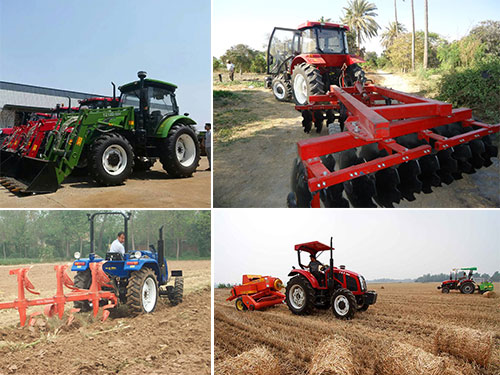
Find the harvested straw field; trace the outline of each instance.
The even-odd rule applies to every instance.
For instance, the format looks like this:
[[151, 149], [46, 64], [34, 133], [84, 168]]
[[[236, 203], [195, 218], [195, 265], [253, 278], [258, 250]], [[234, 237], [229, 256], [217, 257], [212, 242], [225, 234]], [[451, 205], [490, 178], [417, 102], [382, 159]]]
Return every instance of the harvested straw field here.
[[[378, 292], [378, 302], [365, 312], [357, 312], [353, 320], [343, 321], [334, 318], [331, 310], [316, 310], [312, 316], [294, 316], [284, 304], [262, 311], [237, 312], [233, 303], [224, 301], [229, 294], [229, 289], [215, 289], [215, 374], [225, 374], [218, 371], [222, 363], [236, 359], [237, 355], [256, 348], [265, 348], [279, 361], [280, 369], [275, 374], [289, 375], [336, 374], [335, 369], [326, 370], [324, 364], [339, 362], [341, 373], [361, 375], [382, 375], [390, 372], [408, 375], [420, 374], [495, 375], [500, 373], [500, 298], [483, 298], [480, 294], [466, 295], [458, 293], [442, 294], [436, 288], [437, 284], [404, 283], [367, 285]], [[462, 356], [450, 349], [445, 340], [450, 334], [463, 341], [460, 346], [470, 351]], [[327, 345], [339, 348], [332, 357], [328, 357], [329, 349], [322, 349]], [[490, 345], [492, 350], [488, 365], [483, 353]], [[352, 353], [351, 358], [345, 359], [346, 353]], [[435, 341], [442, 345], [436, 350]], [[497, 282], [495, 290], [500, 288]]]

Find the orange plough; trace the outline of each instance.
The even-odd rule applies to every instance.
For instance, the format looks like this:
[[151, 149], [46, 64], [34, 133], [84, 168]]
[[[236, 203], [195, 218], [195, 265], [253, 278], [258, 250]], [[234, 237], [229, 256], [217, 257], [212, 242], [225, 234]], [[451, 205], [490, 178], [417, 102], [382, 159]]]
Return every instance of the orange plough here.
[[[97, 316], [99, 309], [99, 302], [103, 300], [108, 302], [103, 308], [103, 315], [102, 320], [105, 321], [110, 314], [109, 310], [117, 305], [117, 297], [112, 291], [102, 290], [102, 286], [113, 287], [107, 283], [111, 282], [102, 269], [102, 263], [90, 263], [92, 279], [91, 285], [89, 289], [80, 289], [75, 287], [73, 282], [66, 272], [68, 265], [55, 265], [57, 291], [53, 297], [32, 299], [27, 299], [25, 295], [25, 290], [32, 294], [39, 295], [40, 293], [34, 290], [34, 286], [29, 279], [27, 274], [31, 267], [13, 269], [9, 271], [9, 275], [17, 275], [18, 291], [18, 298], [11, 302], [6, 302], [0, 303], [0, 309], [5, 309], [14, 308], [18, 310], [21, 326], [25, 326], [27, 315], [27, 308], [33, 306], [47, 305], [44, 310], [45, 315], [49, 317], [56, 315], [61, 319], [63, 318], [66, 303], [78, 301], [88, 301], [92, 303], [94, 317]], [[35, 316], [40, 315], [40, 311], [30, 314], [30, 325], [33, 324]], [[73, 321], [73, 313], [78, 312], [80, 309], [71, 309], [69, 319]], [[70, 289], [70, 292], [64, 293], [64, 287]]]

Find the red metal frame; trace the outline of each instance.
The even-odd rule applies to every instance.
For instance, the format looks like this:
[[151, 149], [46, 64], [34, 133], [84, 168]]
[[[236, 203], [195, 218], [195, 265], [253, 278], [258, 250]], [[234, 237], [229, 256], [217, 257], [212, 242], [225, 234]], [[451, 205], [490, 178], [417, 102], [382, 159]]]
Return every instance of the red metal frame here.
[[[361, 85], [358, 81], [354, 87], [343, 87], [331, 86], [330, 91], [325, 95], [311, 96], [309, 105], [296, 106], [296, 110], [308, 110], [312, 111], [332, 109], [338, 111], [341, 103], [346, 107], [349, 115], [345, 123], [346, 131], [336, 134], [299, 141], [297, 145], [299, 156], [307, 171], [309, 189], [313, 193], [325, 188], [428, 155], [435, 151], [443, 150], [500, 131], [500, 124], [490, 125], [473, 120], [471, 110], [463, 108], [455, 109], [449, 104], [404, 93], [375, 85]], [[319, 157], [374, 143], [377, 143], [380, 150], [386, 150], [389, 155], [336, 171], [330, 172], [323, 164]], [[435, 133], [430, 129], [459, 121], [464, 127], [475, 126], [480, 128], [448, 138]], [[416, 132], [420, 139], [436, 141], [433, 145], [424, 145], [410, 149], [398, 144], [394, 138]], [[375, 101], [388, 99], [395, 100], [402, 104], [393, 105], [379, 105]], [[311, 207], [320, 207], [319, 194], [314, 194]]]
[[250, 310], [258, 310], [281, 303], [285, 300], [285, 295], [278, 290], [281, 289], [282, 283], [280, 279], [271, 276], [249, 275], [243, 275], [243, 280], [242, 285], [234, 286], [231, 290], [231, 296], [226, 299], [228, 302], [238, 298], [241, 298], [244, 305]]
[[[88, 290], [76, 288], [66, 272], [68, 265], [59, 265], [53, 266], [56, 272], [57, 288], [56, 294], [52, 297], [35, 299], [27, 299], [25, 295], [25, 290], [33, 294], [39, 295], [40, 293], [35, 291], [33, 285], [26, 274], [32, 267], [13, 269], [9, 271], [9, 275], [17, 275], [18, 291], [18, 298], [12, 302], [8, 302], [0, 303], [0, 309], [5, 309], [14, 308], [18, 310], [21, 326], [24, 326], [27, 318], [27, 308], [31, 306], [50, 305], [45, 308], [45, 315], [50, 316], [57, 314], [61, 320], [65, 309], [65, 303], [77, 301], [87, 301], [92, 302], [94, 318], [98, 313], [100, 300], [104, 299], [108, 300], [108, 304], [103, 307], [103, 322], [109, 315], [109, 310], [117, 305], [118, 300], [116, 296], [113, 292], [100, 290], [104, 286], [112, 287], [108, 284], [109, 279], [102, 270], [102, 264], [98, 263], [90, 263], [92, 278], [91, 286]], [[68, 293], [64, 294], [64, 286], [72, 291]], [[30, 316], [38, 315], [38, 313], [34, 313]]]

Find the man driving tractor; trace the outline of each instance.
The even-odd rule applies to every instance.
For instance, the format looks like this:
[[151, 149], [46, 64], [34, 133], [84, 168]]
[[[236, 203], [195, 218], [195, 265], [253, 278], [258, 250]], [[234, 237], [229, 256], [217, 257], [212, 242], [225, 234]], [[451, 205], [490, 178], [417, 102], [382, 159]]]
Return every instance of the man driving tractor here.
[[122, 255], [122, 257], [125, 253], [125, 249], [123, 244], [125, 241], [125, 233], [121, 231], [117, 235], [117, 239], [113, 241], [111, 245], [110, 246], [109, 253], [118, 253]]
[[315, 255], [311, 254], [310, 257], [310, 262], [308, 266], [305, 266], [317, 280], [320, 286], [324, 286], [324, 273], [320, 270], [325, 266], [320, 262], [318, 261]]

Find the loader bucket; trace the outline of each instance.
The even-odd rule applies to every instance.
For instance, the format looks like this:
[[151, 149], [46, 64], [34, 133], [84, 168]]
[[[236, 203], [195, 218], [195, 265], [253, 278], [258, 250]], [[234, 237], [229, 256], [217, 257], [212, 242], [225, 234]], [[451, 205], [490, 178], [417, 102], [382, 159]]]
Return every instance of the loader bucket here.
[[50, 161], [28, 157], [21, 157], [14, 155], [1, 164], [1, 174], [6, 177], [1, 180], [1, 184], [13, 192], [26, 193], [47, 193], [54, 192], [58, 189], [59, 184], [54, 163]]

